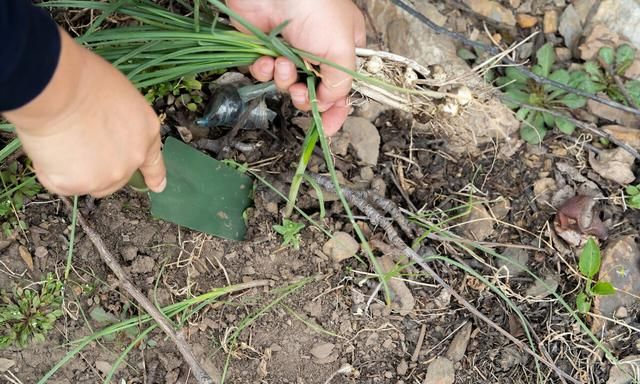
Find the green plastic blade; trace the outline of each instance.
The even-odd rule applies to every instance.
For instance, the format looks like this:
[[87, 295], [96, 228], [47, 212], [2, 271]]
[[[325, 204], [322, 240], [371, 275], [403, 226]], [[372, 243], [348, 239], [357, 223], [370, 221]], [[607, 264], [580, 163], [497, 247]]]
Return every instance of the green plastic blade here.
[[242, 214], [251, 205], [252, 183], [251, 178], [224, 164], [173, 138], [167, 138], [163, 150], [163, 156], [167, 170], [167, 186], [162, 193], [150, 193], [151, 211], [155, 217], [181, 225], [197, 231], [233, 240], [243, 240], [246, 233], [246, 224]]

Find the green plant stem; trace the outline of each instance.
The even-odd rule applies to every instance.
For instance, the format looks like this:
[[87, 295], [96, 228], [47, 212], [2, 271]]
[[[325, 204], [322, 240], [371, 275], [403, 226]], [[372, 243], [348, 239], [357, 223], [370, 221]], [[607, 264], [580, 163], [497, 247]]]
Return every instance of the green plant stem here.
[[293, 212], [301, 184], [302, 184], [304, 174], [311, 158], [319, 137], [318, 128], [314, 120], [308, 131], [302, 146], [302, 151], [299, 162], [292, 180], [287, 203], [285, 208], [284, 217], [289, 218]]

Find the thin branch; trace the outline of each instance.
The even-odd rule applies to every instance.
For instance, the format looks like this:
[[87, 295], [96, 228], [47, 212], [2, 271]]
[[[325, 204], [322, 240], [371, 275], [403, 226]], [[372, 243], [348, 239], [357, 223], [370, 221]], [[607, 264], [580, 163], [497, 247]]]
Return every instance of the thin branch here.
[[[91, 227], [78, 211], [77, 218], [78, 222], [97, 250], [104, 263], [108, 265], [111, 270], [115, 274], [124, 290], [138, 302], [142, 308], [146, 311], [175, 344], [185, 360], [198, 383], [203, 384], [208, 384], [219, 383], [217, 378], [215, 382], [204, 369], [200, 365], [186, 341], [182, 332], [176, 333], [165, 317], [149, 300], [146, 296], [131, 283], [129, 278], [125, 272], [114, 257], [106, 247], [101, 237]], [[74, 208], [72, 204], [67, 198], [61, 196], [61, 199], [70, 211]]]
[[[614, 108], [640, 116], [640, 110], [625, 105], [563, 84], [540, 76], [524, 68], [508, 58], [504, 56], [503, 60], [506, 64], [513, 65], [523, 74], [541, 84], [550, 85], [568, 92], [591, 99]], [[391, 0], [395, 5], [404, 10], [437, 33], [442, 34], [467, 45], [481, 49], [495, 55], [500, 54], [500, 50], [498, 48], [468, 39], [460, 34], [439, 26], [409, 5], [403, 0]]]
[[[393, 226], [392, 221], [383, 216], [369, 204], [364, 200], [358, 197], [349, 188], [341, 187], [345, 197], [349, 202], [357, 207], [370, 219], [372, 224], [380, 226], [385, 232], [391, 244], [401, 250], [426, 272], [440, 285], [454, 297], [475, 316], [500, 333], [524, 351], [553, 370], [559, 376], [575, 384], [579, 384], [580, 382], [561, 370], [555, 365], [529, 348], [526, 344], [512, 335], [482, 313], [464, 298], [438, 275], [425, 261], [419, 254], [410, 247], [404, 243]], [[315, 174], [310, 174], [318, 184], [328, 191], [334, 190], [335, 188], [331, 180], [323, 176]]]
[[525, 108], [535, 111], [548, 113], [555, 117], [563, 118], [572, 123], [578, 127], [595, 135], [604, 138], [622, 148], [639, 160], [640, 160], [640, 153], [629, 145], [617, 139], [613, 136], [605, 132], [592, 123], [586, 123], [573, 117], [563, 113], [539, 107], [524, 103], [521, 103], [510, 98], [503, 97], [503, 99], [516, 103]]

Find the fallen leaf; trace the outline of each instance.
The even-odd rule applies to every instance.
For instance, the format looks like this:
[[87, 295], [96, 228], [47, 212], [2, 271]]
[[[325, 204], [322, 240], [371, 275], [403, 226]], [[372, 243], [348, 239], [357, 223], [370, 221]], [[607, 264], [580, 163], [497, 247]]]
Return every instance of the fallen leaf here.
[[632, 183], [636, 178], [632, 169], [635, 161], [635, 157], [622, 148], [614, 148], [616, 149], [602, 151], [598, 156], [598, 158], [592, 153], [589, 154], [589, 162], [592, 168], [602, 177], [620, 184], [625, 185]]
[[22, 259], [25, 263], [30, 271], [33, 271], [34, 268], [33, 263], [33, 259], [30, 253], [26, 247], [20, 245], [19, 249], [19, 253]]
[[569, 199], [559, 207], [554, 223], [554, 228], [559, 236], [572, 245], [577, 246], [581, 244], [587, 235], [594, 235], [603, 240], [608, 237], [608, 231], [605, 225], [600, 218], [599, 212], [596, 208], [596, 201], [590, 196], [579, 195]]
[[617, 139], [627, 144], [637, 150], [640, 150], [640, 130], [638, 129], [630, 128], [618, 125], [609, 125], [601, 127], [603, 131]]

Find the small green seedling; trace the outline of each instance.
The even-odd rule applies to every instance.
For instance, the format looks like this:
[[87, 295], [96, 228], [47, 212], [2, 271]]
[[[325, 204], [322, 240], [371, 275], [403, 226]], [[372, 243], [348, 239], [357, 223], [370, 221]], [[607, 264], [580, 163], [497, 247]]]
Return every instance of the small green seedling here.
[[[584, 65], [584, 69], [587, 75], [581, 80], [579, 85], [586, 91], [593, 93], [603, 92], [612, 100], [622, 103], [627, 103], [626, 98], [614, 76], [622, 77], [635, 60], [636, 50], [627, 44], [622, 44], [616, 49], [609, 47], [604, 47], [600, 48], [596, 60], [587, 61]], [[634, 80], [627, 81], [624, 85], [630, 97], [634, 100], [636, 104], [640, 103], [640, 81]]]
[[626, 193], [628, 196], [626, 200], [627, 207], [628, 206], [632, 208], [639, 209], [640, 209], [640, 184], [634, 186], [631, 185], [626, 187]]
[[291, 245], [294, 249], [298, 250], [300, 246], [300, 231], [306, 226], [301, 223], [297, 223], [291, 220], [287, 219], [283, 219], [283, 225], [274, 225], [273, 229], [283, 237], [282, 247], [285, 247]]
[[[513, 109], [517, 109], [516, 117], [522, 122], [520, 133], [522, 139], [531, 144], [537, 144], [541, 143], [549, 129], [556, 127], [565, 134], [571, 134], [575, 129], [575, 125], [566, 119], [556, 117], [548, 113], [536, 111], [523, 107], [521, 103], [551, 110], [558, 110], [566, 107], [572, 109], [582, 108], [586, 103], [586, 98], [570, 93], [553, 86], [540, 84], [528, 78], [515, 67], [506, 67], [505, 76], [498, 78], [496, 84], [503, 87], [507, 98], [506, 104]], [[547, 43], [536, 52], [537, 64], [532, 68], [532, 72], [538, 75], [560, 83], [566, 85], [579, 88], [579, 83], [586, 77], [585, 73], [577, 71], [571, 72], [564, 69], [559, 69], [552, 72], [552, 68], [556, 60], [556, 56], [552, 43]]]
[[616, 293], [616, 290], [610, 282], [602, 281], [595, 281], [594, 278], [600, 270], [601, 264], [601, 254], [598, 246], [593, 238], [589, 238], [580, 255], [579, 262], [579, 268], [580, 272], [587, 280], [586, 286], [584, 291], [579, 293], [576, 299], [576, 307], [578, 311], [583, 314], [589, 312], [593, 301], [594, 296], [612, 295]]
[[165, 82], [148, 88], [145, 93], [145, 97], [149, 103], [153, 103], [170, 95], [174, 96], [176, 101], [183, 105], [190, 111], [195, 112], [203, 102], [202, 83], [195, 78], [195, 75], [179, 79], [178, 81], [169, 82]]
[[16, 213], [22, 209], [24, 205], [25, 199], [33, 197], [42, 190], [41, 186], [37, 181], [28, 164], [25, 166], [20, 165], [16, 160], [6, 168], [0, 172], [0, 185], [2, 188], [0, 191], [0, 219], [2, 230], [6, 236], [10, 236], [14, 230], [24, 230], [28, 227], [24, 221], [19, 219]]
[[26, 288], [15, 288], [13, 295], [1, 294], [2, 305], [0, 303], [0, 349], [13, 345], [24, 346], [31, 342], [43, 342], [47, 334], [54, 327], [54, 323], [61, 317], [63, 313], [61, 308], [63, 299], [61, 282], [49, 273], [38, 291]]

